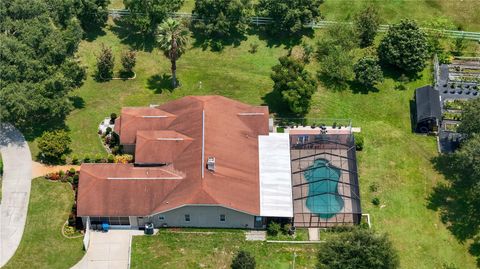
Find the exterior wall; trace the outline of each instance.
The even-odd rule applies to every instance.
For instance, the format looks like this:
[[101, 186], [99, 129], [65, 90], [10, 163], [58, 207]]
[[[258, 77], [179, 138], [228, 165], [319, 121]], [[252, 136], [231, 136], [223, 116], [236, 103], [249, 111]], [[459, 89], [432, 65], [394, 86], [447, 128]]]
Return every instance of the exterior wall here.
[[134, 155], [135, 151], [135, 144], [122, 144], [123, 150], [122, 148], [123, 153], [128, 154]]
[[[155, 227], [160, 227], [164, 226], [173, 227], [201, 227], [224, 228], [243, 228], [254, 229], [254, 216], [252, 215], [240, 212], [220, 206], [185, 206], [166, 212], [153, 215], [149, 220], [153, 222]], [[185, 221], [185, 215], [190, 214], [190, 222]], [[225, 222], [220, 221], [220, 215], [225, 214]], [[163, 215], [164, 220], [159, 219]]]

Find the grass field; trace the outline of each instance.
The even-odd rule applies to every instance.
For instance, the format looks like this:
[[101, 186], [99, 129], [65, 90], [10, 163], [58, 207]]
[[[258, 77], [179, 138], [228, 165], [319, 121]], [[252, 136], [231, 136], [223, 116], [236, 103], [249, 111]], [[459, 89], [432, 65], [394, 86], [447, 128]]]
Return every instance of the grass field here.
[[289, 245], [285, 244], [277, 244], [261, 242], [246, 242], [244, 233], [240, 231], [231, 233], [227, 232], [223, 232], [212, 234], [193, 234], [162, 232], [154, 236], [148, 237], [145, 236], [135, 237], [132, 242], [132, 268], [146, 269], [162, 267], [167, 269], [180, 268], [229, 268], [232, 257], [239, 250], [246, 250], [255, 256], [258, 269], [290, 269], [294, 253], [296, 254], [295, 261], [295, 268], [313, 268], [316, 262], [316, 254], [319, 246], [314, 244]]
[[[461, 27], [464, 31], [480, 31], [480, 4], [478, 0], [463, 0], [459, 1], [445, 0], [325, 0], [321, 7], [322, 16], [327, 20], [351, 21], [357, 12], [362, 9], [365, 5], [370, 4], [377, 6], [383, 23], [388, 24], [395, 23], [405, 18], [414, 19], [423, 24], [438, 18], [442, 18], [449, 21], [457, 27]], [[184, 0], [184, 4], [180, 12], [191, 12], [195, 4], [195, 0]], [[111, 0], [110, 8], [123, 8], [123, 0]], [[259, 0], [253, 0], [254, 4]]]
[[73, 204], [74, 194], [69, 184], [58, 182], [50, 182], [42, 178], [37, 178], [32, 180], [32, 186], [29, 205], [27, 220], [21, 243], [15, 254], [3, 269], [32, 268], [42, 268], [46, 269], [69, 268], [79, 261], [83, 255], [82, 245], [82, 238], [70, 239], [65, 238], [61, 233], [62, 226], [67, 219], [71, 208]]

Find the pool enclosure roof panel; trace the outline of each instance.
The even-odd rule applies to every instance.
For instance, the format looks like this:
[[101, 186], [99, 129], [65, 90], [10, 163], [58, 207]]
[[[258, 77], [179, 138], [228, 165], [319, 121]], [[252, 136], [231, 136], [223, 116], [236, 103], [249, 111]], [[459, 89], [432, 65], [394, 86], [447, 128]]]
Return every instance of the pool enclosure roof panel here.
[[260, 191], [260, 215], [267, 217], [293, 217], [292, 186], [291, 178], [290, 147], [290, 139], [288, 133], [271, 133], [267, 136], [259, 136], [259, 157]]

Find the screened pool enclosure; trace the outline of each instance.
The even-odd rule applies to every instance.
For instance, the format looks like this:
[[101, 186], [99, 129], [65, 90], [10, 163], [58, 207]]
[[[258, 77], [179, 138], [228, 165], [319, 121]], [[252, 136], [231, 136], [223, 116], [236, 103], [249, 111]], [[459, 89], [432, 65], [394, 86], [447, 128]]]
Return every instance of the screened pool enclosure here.
[[339, 225], [358, 224], [361, 218], [360, 196], [359, 191], [354, 138], [352, 134], [290, 134], [293, 199], [294, 221], [294, 227], [330, 227]]

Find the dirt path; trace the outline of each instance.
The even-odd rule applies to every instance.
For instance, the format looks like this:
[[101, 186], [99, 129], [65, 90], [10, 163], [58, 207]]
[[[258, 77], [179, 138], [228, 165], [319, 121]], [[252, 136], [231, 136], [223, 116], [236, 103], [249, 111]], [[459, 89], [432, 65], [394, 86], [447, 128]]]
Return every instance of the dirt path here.
[[33, 161], [32, 162], [32, 174], [33, 178], [43, 176], [49, 173], [61, 171], [59, 170], [68, 170], [72, 168], [76, 169], [74, 170], [79, 170], [81, 166], [75, 165], [56, 165], [58, 166], [47, 165]]

